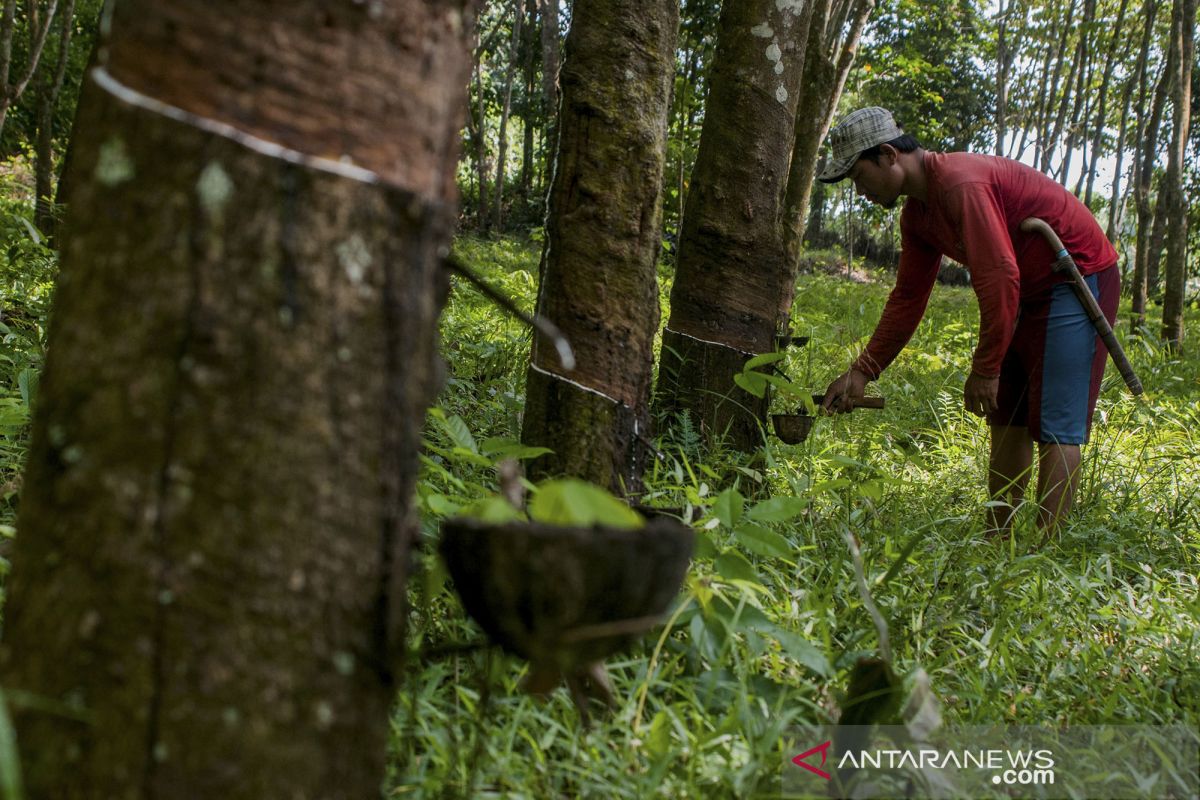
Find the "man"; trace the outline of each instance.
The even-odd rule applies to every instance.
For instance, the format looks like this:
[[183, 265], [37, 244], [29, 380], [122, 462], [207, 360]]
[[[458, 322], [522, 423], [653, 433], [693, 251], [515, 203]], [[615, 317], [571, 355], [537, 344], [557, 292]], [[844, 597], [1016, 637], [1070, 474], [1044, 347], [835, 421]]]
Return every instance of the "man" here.
[[1031, 216], [1045, 220], [1062, 240], [1111, 323], [1120, 297], [1117, 255], [1086, 206], [1056, 182], [1033, 169], [1008, 159], [977, 154], [927, 152], [899, 127], [888, 110], [870, 106], [847, 115], [829, 134], [832, 155], [817, 178], [828, 184], [851, 178], [859, 195], [886, 208], [893, 208], [901, 195], [907, 196], [900, 221], [902, 246], [896, 283], [869, 343], [850, 368], [829, 385], [822, 406], [826, 411], [847, 411], [907, 344], [923, 315], [943, 254], [968, 266], [980, 309], [980, 334], [963, 394], [966, 410], [989, 419], [991, 438], [988, 484], [992, 499], [1008, 502], [1009, 508], [989, 506], [991, 530], [1006, 535], [1031, 473], [1034, 441], [1038, 446], [1039, 525], [1049, 534], [1071, 507], [1079, 476], [1080, 444], [1086, 443], [1107, 353], [1066, 277], [1051, 271], [1056, 256], [1042, 235], [1020, 231], [1020, 223]]

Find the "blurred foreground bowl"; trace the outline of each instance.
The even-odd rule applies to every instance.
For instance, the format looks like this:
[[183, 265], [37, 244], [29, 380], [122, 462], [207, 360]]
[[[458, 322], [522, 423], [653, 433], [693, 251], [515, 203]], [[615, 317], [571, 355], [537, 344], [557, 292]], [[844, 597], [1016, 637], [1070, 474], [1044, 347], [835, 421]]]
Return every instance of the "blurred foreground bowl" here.
[[517, 522], [498, 525], [467, 518], [453, 518], [442, 523], [440, 550], [467, 612], [503, 648], [530, 661], [535, 670], [550, 675], [569, 675], [584, 671], [611, 654], [628, 647], [658, 623], [680, 590], [693, 550], [694, 532], [677, 520], [659, 516], [638, 530], [598, 526], [586, 528]]

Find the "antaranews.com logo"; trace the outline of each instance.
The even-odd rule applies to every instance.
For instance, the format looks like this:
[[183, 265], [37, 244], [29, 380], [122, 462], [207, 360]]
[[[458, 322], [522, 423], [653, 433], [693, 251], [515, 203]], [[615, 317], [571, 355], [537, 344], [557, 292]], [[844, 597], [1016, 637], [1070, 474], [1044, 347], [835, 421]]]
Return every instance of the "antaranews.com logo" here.
[[798, 734], [784, 766], [783, 797], [849, 797], [854, 796], [928, 798], [988, 797], [1089, 798], [1196, 798], [1200, 789], [1200, 734], [1186, 726], [1129, 726], [1036, 727], [1032, 726], [982, 726], [940, 730], [923, 741], [916, 741], [904, 727], [834, 727]]
[[[1053, 785], [1055, 778], [1053, 752], [1046, 749], [1030, 750], [950, 750], [945, 752], [935, 749], [875, 749], [844, 752], [836, 765], [837, 771], [870, 769], [895, 771], [907, 768], [921, 771], [971, 768], [992, 771], [991, 783], [998, 785]], [[821, 768], [825, 765], [833, 740], [827, 740], [792, 758], [792, 763], [826, 780], [832, 780], [831, 774], [809, 762], [809, 758], [819, 755]]]

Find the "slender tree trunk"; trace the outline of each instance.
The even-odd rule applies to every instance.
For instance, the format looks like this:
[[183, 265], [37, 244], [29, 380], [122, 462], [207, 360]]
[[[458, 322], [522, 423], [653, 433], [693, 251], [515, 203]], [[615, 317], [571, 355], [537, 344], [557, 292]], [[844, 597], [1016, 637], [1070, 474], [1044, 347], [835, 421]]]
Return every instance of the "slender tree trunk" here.
[[1131, 323], [1134, 330], [1139, 330], [1145, 322], [1145, 311], [1148, 292], [1151, 259], [1157, 262], [1157, 255], [1152, 255], [1152, 239], [1153, 213], [1150, 201], [1150, 195], [1157, 152], [1158, 133], [1164, 107], [1171, 85], [1171, 79], [1178, 56], [1174, 48], [1168, 48], [1167, 60], [1155, 90], [1152, 106], [1139, 145], [1137, 175], [1134, 191], [1137, 220], [1134, 272], [1131, 290]]
[[557, 148], [557, 132], [559, 60], [559, 29], [558, 0], [538, 0], [540, 12], [540, 34], [542, 49], [542, 100], [546, 123], [544, 131], [545, 163], [543, 174], [548, 183], [551, 179]]
[[35, 149], [35, 223], [46, 237], [52, 237], [54, 232], [53, 129], [54, 114], [69, 60], [71, 39], [74, 26], [74, 12], [75, 0], [67, 0], [59, 13], [58, 52], [53, 74], [48, 76], [42, 69], [43, 78], [39, 81], [37, 109], [37, 135]]
[[784, 250], [785, 196], [799, 85], [803, 24], [790, 5], [770, 0], [724, 4], [721, 14], [698, 155], [689, 189], [671, 299], [671, 317], [663, 334], [662, 359], [656, 398], [662, 418], [670, 419], [686, 411], [710, 440], [725, 438], [731, 446], [746, 451], [761, 441], [760, 426], [765, 419], [766, 399], [756, 398], [737, 387], [734, 378], [753, 355], [773, 350], [781, 298], [792, 279], [792, 265]]
[[50, 0], [44, 9], [40, 7], [37, 0], [29, 0], [26, 16], [30, 29], [29, 51], [24, 72], [18, 74], [16, 80], [12, 81], [12, 50], [17, 8], [17, 0], [6, 0], [0, 15], [0, 132], [3, 131], [9, 109], [19, 100], [36, 72], [41, 54], [56, 13], [58, 0]]
[[115, 5], [106, 65], [91, 73], [83, 102], [48, 355], [33, 432], [7, 599], [0, 681], [8, 695], [38, 698], [14, 714], [30, 798], [369, 798], [379, 794], [397, 669], [404, 650], [405, 590], [423, 412], [438, 387], [436, 322], [447, 284], [439, 259], [455, 225], [457, 146], [469, 69], [470, 3], [407, 0], [384, 6], [255, 0], [123, 1]]
[[695, 124], [695, 111], [697, 104], [693, 102], [693, 94], [700, 57], [700, 47], [695, 47], [688, 52], [682, 86], [678, 99], [678, 124], [676, 128], [677, 154], [675, 225], [676, 239], [681, 231], [685, 205], [688, 168], [687, 155], [688, 149], [687, 145], [689, 133]]
[[848, 30], [830, 27], [824, 19], [827, 2], [814, 0], [808, 13], [812, 16], [806, 30], [808, 34], [801, 83], [803, 90], [798, 103], [785, 200], [785, 249], [793, 270], [790, 281], [783, 288], [778, 309], [780, 326], [785, 327], [790, 313], [795, 279], [813, 185], [818, 165], [821, 146], [830, 128], [865, 25], [875, 0], [856, 0], [849, 12]]
[[[1125, 150], [1125, 144], [1128, 127], [1128, 119], [1130, 107], [1132, 82], [1130, 82], [1123, 93], [1122, 102], [1122, 110], [1119, 125], [1115, 151], [1116, 157], [1115, 161], [1106, 228], [1106, 236], [1114, 245], [1118, 242], [1119, 231], [1118, 227], [1124, 216], [1124, 197], [1121, 191], [1121, 183]], [[1095, 158], [1091, 169], [1095, 170]]]
[[1069, 97], [1069, 91], [1064, 87], [1063, 97], [1059, 104], [1059, 115], [1057, 119], [1053, 117], [1052, 109], [1057, 97], [1057, 89], [1064, 65], [1064, 55], [1071, 31], [1076, 0], [1068, 0], [1063, 26], [1056, 51], [1052, 63], [1051, 81], [1047, 95], [1047, 101], [1039, 130], [1038, 145], [1040, 153], [1040, 163], [1039, 167], [1042, 172], [1049, 172], [1061, 128], [1061, 118], [1065, 111], [1065, 105]]
[[661, 190], [679, 14], [678, 0], [576, 0], [561, 73], [562, 93], [558, 155], [551, 189], [537, 309], [558, 325], [576, 349], [577, 369], [565, 372], [553, 347], [538, 338], [531, 354], [522, 441], [554, 450], [532, 465], [536, 474], [573, 474], [622, 493], [639, 494], [645, 450], [641, 439], [650, 435], [649, 403], [654, 341], [659, 319], [656, 263], [661, 241]]
[[[1063, 95], [1051, 140], [1056, 148], [1066, 133], [1064, 158], [1058, 169], [1059, 182], [1065, 187], [1069, 178], [1068, 173], [1072, 158], [1075, 130], [1079, 115], [1084, 92], [1084, 74], [1086, 70], [1085, 63], [1089, 56], [1088, 38], [1095, 7], [1095, 0], [1084, 0], [1084, 20], [1077, 33], [1076, 47], [1068, 73], [1068, 77], [1063, 87]], [[1076, 88], [1072, 92], [1071, 79], [1076, 79]], [[1072, 109], [1068, 120], [1068, 108]]]
[[477, 229], [482, 233], [486, 233], [490, 224], [490, 173], [488, 166], [486, 101], [482, 79], [483, 65], [483, 56], [481, 52], [475, 63], [475, 77], [476, 103], [472, 111], [475, 120], [474, 129], [474, 157], [478, 187]]
[[[1051, 71], [1055, 49], [1053, 41], [1048, 41], [1045, 47], [1045, 53], [1039, 79], [1036, 83], [1037, 98], [1032, 115], [1028, 123], [1022, 126], [1022, 137], [1013, 157], [1019, 159], [1024, 155], [1027, 138], [1031, 131], [1034, 149], [1033, 160], [1035, 164], [1040, 164], [1042, 152], [1042, 129], [1049, 101], [1049, 83]], [[1053, 36], [1056, 20], [1051, 22], [1051, 40]]]
[[[1138, 202], [1142, 159], [1141, 150], [1146, 124], [1145, 104], [1149, 49], [1153, 37], [1154, 23], [1158, 7], [1157, 0], [1144, 0], [1142, 14], [1144, 24], [1140, 49], [1133, 79], [1127, 82], [1126, 86], [1121, 128], [1117, 150], [1118, 159], [1114, 179], [1107, 232], [1108, 239], [1115, 243], [1119, 234], [1118, 225], [1121, 216], [1118, 212], [1120, 166], [1125, 151], [1125, 133], [1134, 87], [1138, 88], [1138, 98], [1135, 116], [1135, 132], [1131, 162], [1130, 179], [1135, 206]], [[1139, 216], [1139, 234], [1134, 249], [1135, 273], [1140, 251], [1141, 210], [1139, 205], [1137, 212]], [[1142, 289], [1142, 312], [1135, 313], [1135, 320], [1144, 310], [1144, 289]], [[1138, 282], [1134, 281], [1134, 295], [1136, 299]]]
[[498, 150], [496, 166], [495, 185], [492, 197], [492, 228], [498, 232], [502, 229], [503, 219], [503, 202], [505, 183], [508, 142], [507, 133], [508, 123], [512, 105], [512, 89], [520, 58], [522, 34], [522, 25], [524, 18], [524, 0], [515, 0], [514, 5], [512, 36], [510, 44], [510, 56], [505, 75], [505, 82], [498, 133]]
[[[1107, 98], [1117, 52], [1121, 51], [1122, 61], [1127, 60], [1132, 37], [1122, 38], [1125, 16], [1129, 0], [1121, 0], [1108, 53], [1103, 72], [1091, 146], [1092, 159], [1090, 167], [1087, 171], [1087, 179], [1084, 200], [1085, 204], [1090, 206], [1093, 192], [1095, 173], [1095, 166], [1100, 156], [1103, 133], [1107, 123]], [[1123, 106], [1123, 111], [1120, 125], [1121, 131], [1117, 140], [1118, 162], [1114, 175], [1114, 187], [1117, 183], [1120, 170], [1120, 153], [1123, 148], [1123, 135], [1127, 106], [1127, 101]]]
[[995, 139], [994, 153], [999, 156], [1004, 155], [1004, 144], [1007, 134], [1008, 76], [1011, 60], [1006, 40], [1008, 16], [1012, 9], [1012, 2], [1006, 7], [1004, 1], [1000, 1], [997, 17], [998, 21], [997, 31], [996, 84]]
[[1184, 312], [1187, 272], [1188, 204], [1183, 185], [1184, 158], [1190, 131], [1190, 119], [1197, 5], [1196, 0], [1176, 0], [1173, 15], [1173, 45], [1180, 54], [1175, 72], [1173, 97], [1174, 115], [1171, 142], [1165, 179], [1165, 199], [1168, 232], [1163, 314], [1162, 338], [1173, 350], [1181, 347], [1184, 335]]
[[1167, 238], [1168, 222], [1172, 218], [1165, 187], [1166, 178], [1165, 173], [1159, 183], [1158, 197], [1154, 205], [1153, 219], [1149, 240], [1146, 272], [1147, 298], [1158, 297], [1160, 289], [1160, 269], [1165, 245]]
[[519, 196], [521, 204], [527, 208], [532, 188], [535, 117], [534, 102], [536, 79], [534, 64], [535, 46], [536, 0], [526, 0], [526, 20], [523, 25], [522, 44], [522, 70], [524, 78], [524, 88], [521, 106], [521, 114], [523, 135], [522, 152], [522, 163], [519, 184]]

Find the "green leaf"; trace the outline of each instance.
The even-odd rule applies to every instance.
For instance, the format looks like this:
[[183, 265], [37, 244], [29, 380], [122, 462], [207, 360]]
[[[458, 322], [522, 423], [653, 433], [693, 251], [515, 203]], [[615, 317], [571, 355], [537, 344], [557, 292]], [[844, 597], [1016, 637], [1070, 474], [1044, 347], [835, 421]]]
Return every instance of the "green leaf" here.
[[551, 480], [541, 485], [530, 501], [529, 512], [532, 519], [549, 524], [581, 526], [589, 526], [597, 524], [620, 528], [639, 528], [645, 525], [643, 518], [620, 500], [601, 488], [589, 483], [575, 479]]
[[480, 452], [496, 460], [509, 458], [521, 460], [535, 458], [539, 456], [552, 453], [550, 448], [529, 446], [511, 439], [499, 437], [491, 437], [480, 443]]
[[457, 414], [447, 417], [442, 414], [433, 416], [442, 431], [447, 435], [455, 446], [473, 454], [479, 454], [478, 446], [466, 423]]
[[715, 558], [720, 552], [707, 531], [700, 531], [696, 533], [695, 541], [694, 558], [701, 559], [701, 558], [708, 559]]
[[669, 716], [665, 710], [660, 710], [655, 716], [650, 726], [646, 741], [646, 746], [649, 753], [657, 757], [665, 755], [670, 745], [671, 739], [671, 729]]
[[762, 501], [751, 508], [746, 514], [749, 518], [759, 522], [781, 522], [793, 519], [801, 514], [807, 509], [809, 502], [807, 498], [787, 496], [778, 496]]
[[838, 478], [817, 483], [812, 488], [812, 494], [818, 494], [828, 492], [834, 492], [853, 484], [849, 479], [843, 478]]
[[913, 534], [903, 548], [885, 575], [878, 581], [879, 585], [884, 585], [897, 574], [907, 561], [909, 557], [916, 547], [931, 529], [927, 527]]
[[774, 364], [785, 358], [786, 354], [782, 352], [770, 352], [755, 356], [748, 361], [743, 366], [743, 372], [747, 372], [755, 369], [760, 366]]
[[5, 695], [0, 691], [0, 796], [5, 800], [19, 800], [24, 797], [21, 773], [21, 766], [18, 755], [15, 729], [8, 711]]
[[478, 500], [461, 509], [460, 515], [473, 518], [481, 521], [493, 524], [501, 524], [516, 521], [522, 521], [526, 519], [525, 514], [515, 508], [503, 498], [497, 496], [493, 496]]
[[718, 574], [727, 581], [744, 581], [754, 583], [761, 583], [753, 566], [746, 558], [736, 551], [730, 550], [722, 554], [715, 559], [714, 566]]
[[734, 382], [741, 388], [748, 393], [756, 397], [760, 398], [764, 397], [767, 385], [766, 376], [756, 372], [743, 372], [734, 375]]
[[715, 498], [712, 508], [713, 515], [725, 526], [731, 528], [737, 525], [741, 518], [744, 510], [745, 499], [736, 489], [730, 488], [723, 491]]
[[826, 655], [811, 642], [794, 632], [775, 627], [770, 633], [779, 643], [781, 647], [787, 655], [817, 674], [824, 677], [832, 676], [833, 669]]
[[758, 555], [770, 558], [788, 558], [795, 556], [795, 550], [785, 537], [764, 527], [750, 523], [745, 523], [734, 531], [735, 539], [748, 550]]
[[425, 504], [429, 511], [440, 516], [451, 516], [460, 512], [462, 507], [445, 496], [438, 494], [429, 494], [424, 499]]
[[19, 373], [17, 381], [20, 393], [25, 406], [32, 408], [36, 398], [37, 390], [39, 383], [39, 371], [31, 368], [26, 368]]

